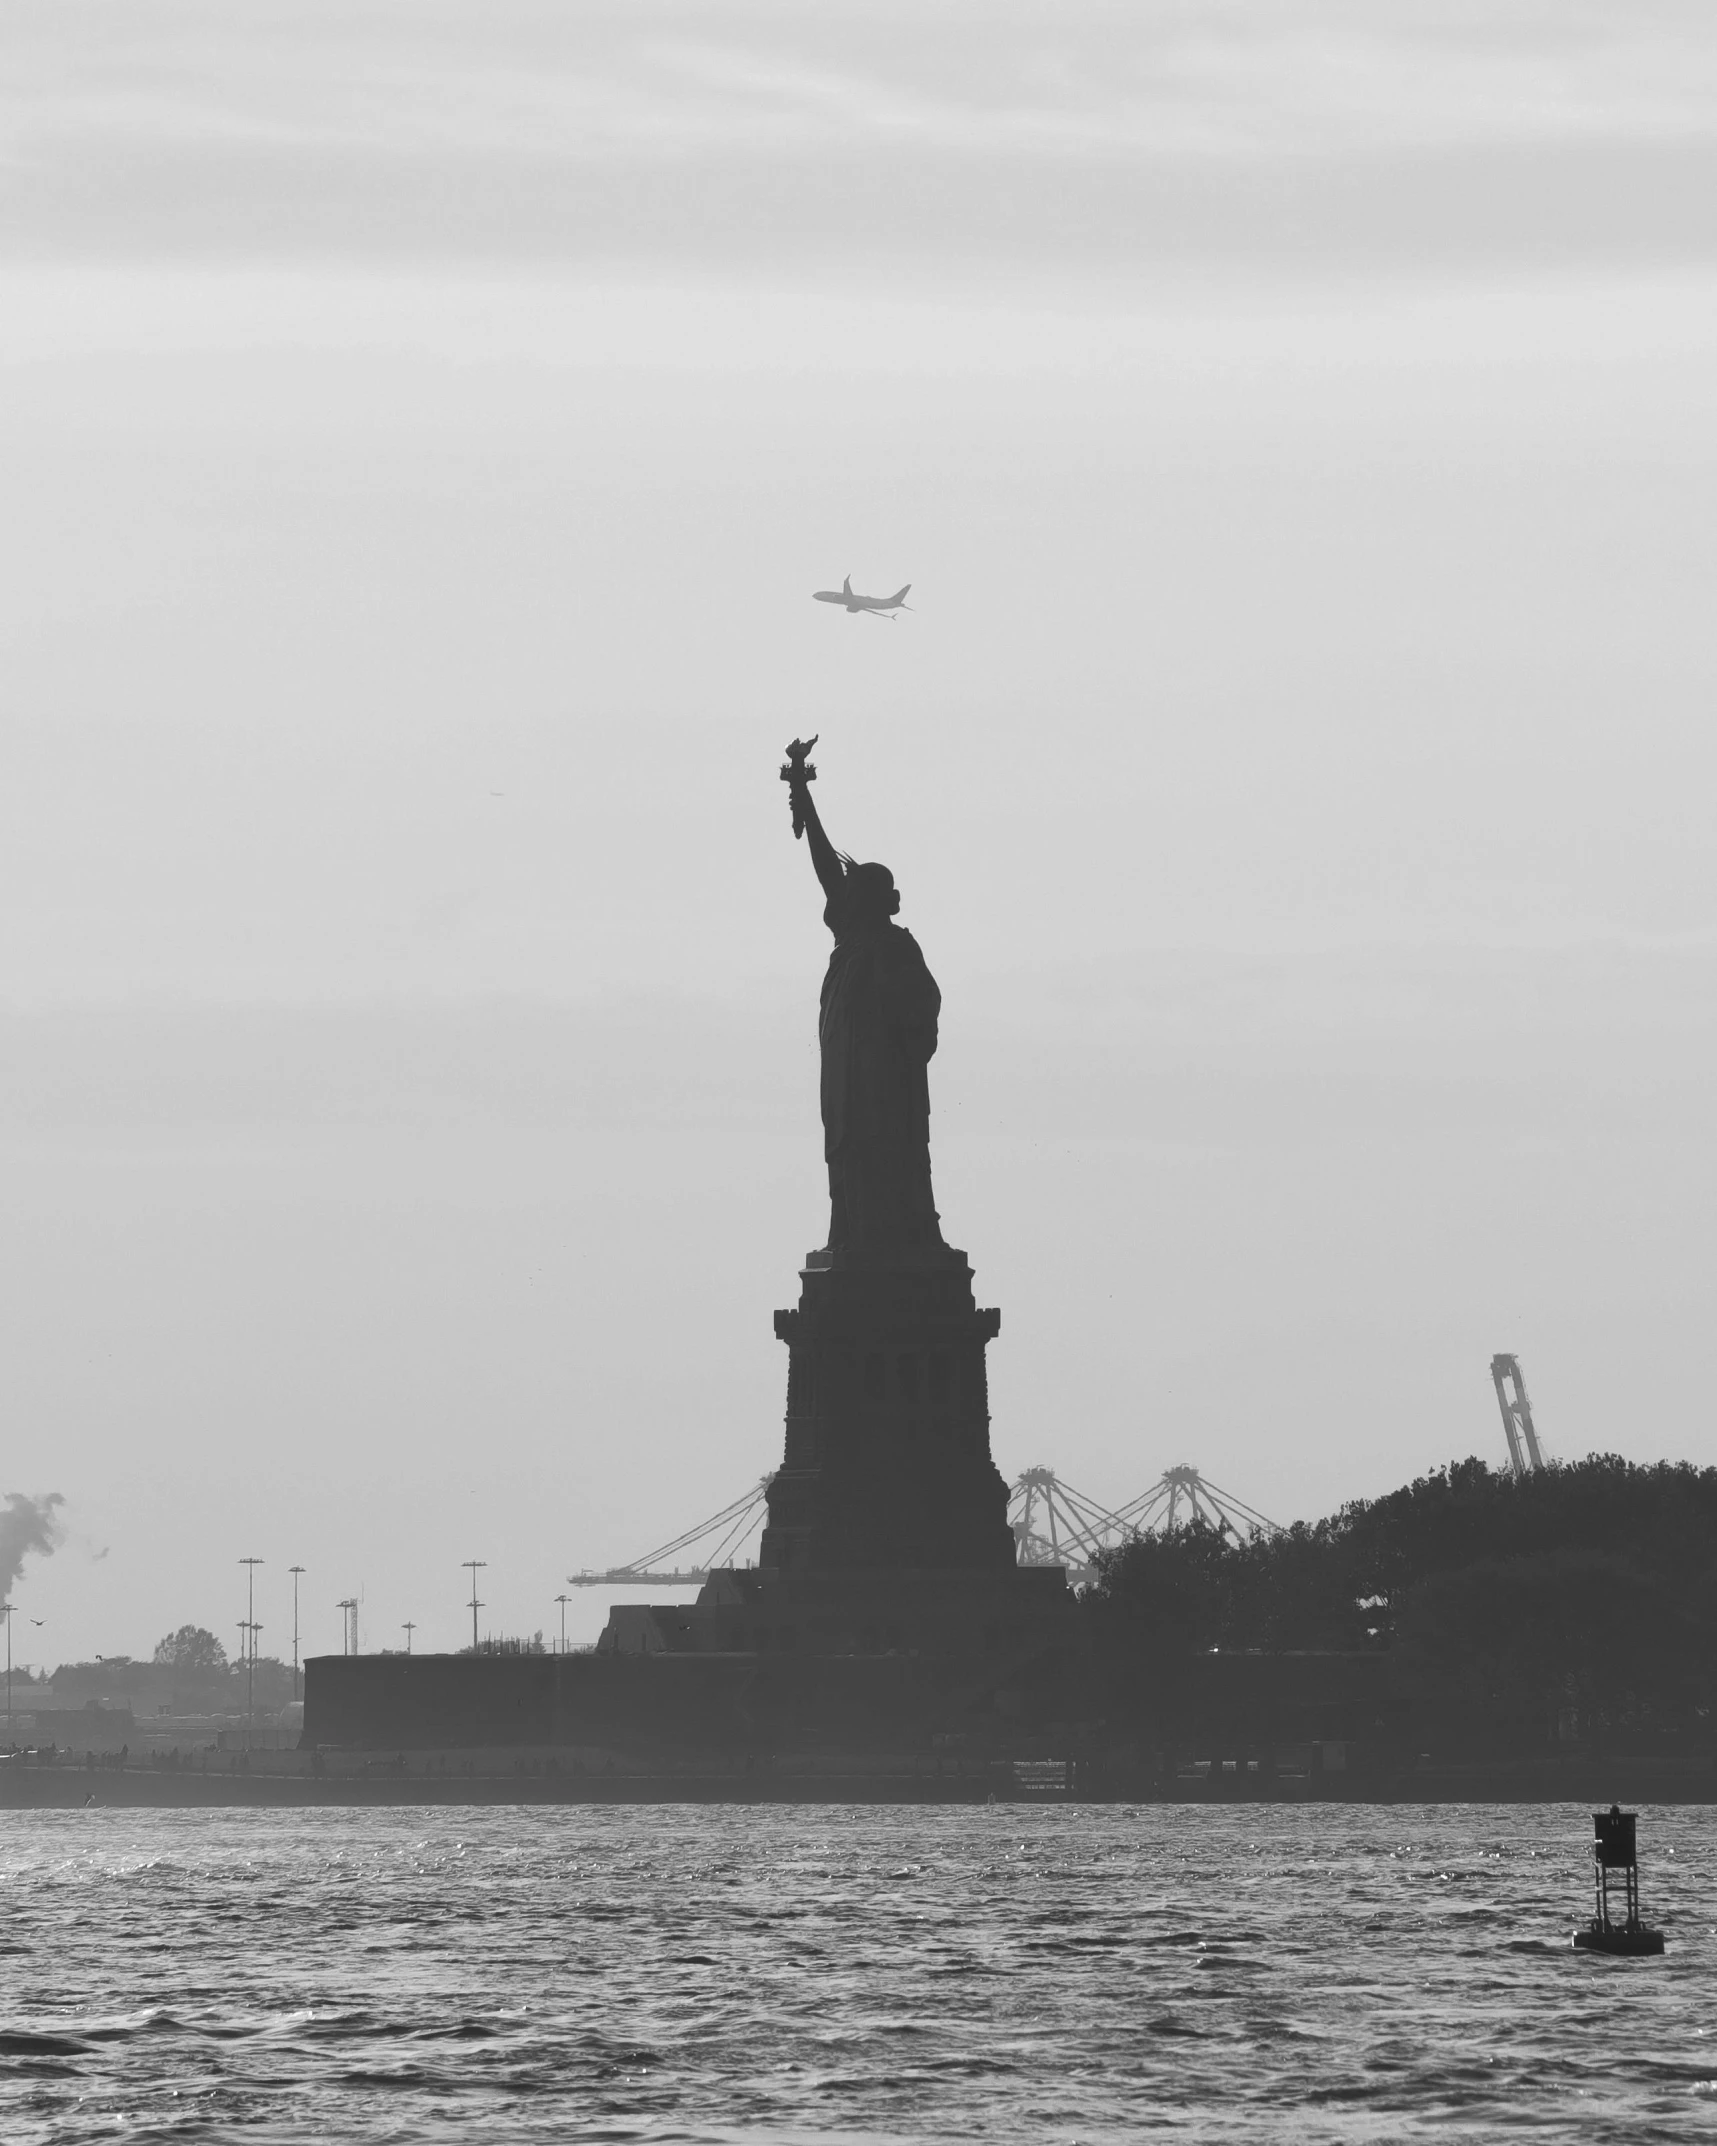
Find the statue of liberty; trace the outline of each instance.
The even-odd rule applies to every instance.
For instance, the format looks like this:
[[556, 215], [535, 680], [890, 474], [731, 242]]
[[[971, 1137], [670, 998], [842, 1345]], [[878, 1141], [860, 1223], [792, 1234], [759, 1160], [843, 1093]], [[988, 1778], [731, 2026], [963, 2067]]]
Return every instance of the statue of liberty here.
[[806, 760], [815, 738], [791, 744], [782, 774], [790, 789], [795, 835], [808, 837], [811, 860], [826, 898], [824, 920], [835, 937], [820, 1001], [821, 1103], [831, 1200], [828, 1252], [864, 1260], [933, 1255], [944, 1250], [932, 1188], [929, 1152], [928, 1064], [937, 1047], [940, 993], [912, 933], [894, 921], [901, 902], [890, 869], [879, 863], [856, 863], [829, 842], [809, 791], [816, 770]]

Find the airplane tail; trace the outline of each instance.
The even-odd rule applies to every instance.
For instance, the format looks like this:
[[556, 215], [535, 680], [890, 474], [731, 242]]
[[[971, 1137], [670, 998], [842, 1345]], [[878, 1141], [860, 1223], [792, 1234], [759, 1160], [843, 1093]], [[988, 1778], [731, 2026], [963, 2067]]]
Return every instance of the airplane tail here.
[[850, 598], [852, 594], [850, 575], [843, 580], [843, 595]]

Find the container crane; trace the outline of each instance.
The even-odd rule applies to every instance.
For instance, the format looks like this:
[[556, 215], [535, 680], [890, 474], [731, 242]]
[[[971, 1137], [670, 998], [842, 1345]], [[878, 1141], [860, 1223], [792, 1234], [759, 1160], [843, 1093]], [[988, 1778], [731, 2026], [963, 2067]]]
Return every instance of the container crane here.
[[[1063, 1566], [1072, 1585], [1092, 1580], [1099, 1555], [1141, 1535], [1198, 1523], [1239, 1540], [1280, 1532], [1277, 1525], [1201, 1476], [1196, 1467], [1172, 1466], [1147, 1492], [1116, 1511], [1103, 1507], [1042, 1466], [1023, 1470], [1010, 1492], [1009, 1521], [1020, 1566]], [[767, 1493], [774, 1475], [765, 1475], [754, 1487], [710, 1518], [628, 1564], [599, 1570], [585, 1569], [568, 1576], [568, 1586], [699, 1586], [716, 1570], [731, 1567], [767, 1518]]]
[[1544, 1463], [1534, 1427], [1530, 1405], [1517, 1357], [1512, 1354], [1495, 1354], [1491, 1361], [1491, 1373], [1501, 1413], [1513, 1473], [1516, 1477], [1542, 1469]]
[[[569, 1586], [622, 1585], [701, 1585], [713, 1570], [730, 1566], [750, 1536], [759, 1529], [766, 1515], [767, 1494], [774, 1472], [762, 1477], [752, 1489], [709, 1519], [627, 1565], [600, 1571], [586, 1569], [567, 1577]], [[687, 1565], [674, 1569], [672, 1561], [689, 1551]]]
[[[1171, 1532], [1179, 1525], [1199, 1524], [1240, 1541], [1282, 1533], [1279, 1525], [1203, 1477], [1197, 1469], [1184, 1464], [1168, 1468], [1147, 1493], [1120, 1509], [1114, 1518], [1131, 1533]], [[1185, 1519], [1180, 1518], [1184, 1503]]]
[[1063, 1565], [1075, 1586], [1092, 1579], [1097, 1556], [1145, 1533], [1169, 1533], [1181, 1525], [1200, 1524], [1239, 1541], [1282, 1532], [1277, 1524], [1205, 1479], [1195, 1467], [1181, 1465], [1169, 1468], [1148, 1491], [1116, 1511], [1103, 1508], [1042, 1467], [1027, 1470], [1014, 1482], [1010, 1505], [1010, 1521], [1021, 1565]]

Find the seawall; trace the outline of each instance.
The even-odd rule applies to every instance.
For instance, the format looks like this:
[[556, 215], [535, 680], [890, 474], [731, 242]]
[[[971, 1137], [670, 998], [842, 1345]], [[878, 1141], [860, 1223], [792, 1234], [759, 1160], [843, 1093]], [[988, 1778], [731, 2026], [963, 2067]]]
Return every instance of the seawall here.
[[953, 1738], [991, 1755], [1007, 1750], [1009, 1709], [1038, 1715], [1037, 1688], [1058, 1678], [1067, 1693], [1076, 1665], [1046, 1649], [1028, 1663], [983, 1655], [542, 1654], [319, 1657], [306, 1662], [304, 1745], [353, 1751], [386, 1752], [504, 1748], [735, 1758], [783, 1750], [922, 1751]]
[[540, 1753], [422, 1753], [415, 1762], [326, 1753], [315, 1771], [312, 1754], [262, 1754], [247, 1773], [225, 1758], [207, 1770], [0, 1762], [0, 1809], [99, 1813], [108, 1809], [472, 1807], [671, 1803], [837, 1805], [1066, 1802], [1193, 1805], [1270, 1803], [1412, 1805], [1717, 1805], [1717, 1772], [1709, 1763], [1645, 1758], [1439, 1767], [1295, 1780], [1218, 1776], [1204, 1779], [1070, 1763], [1058, 1781], [1042, 1761], [988, 1761], [932, 1766], [921, 1758], [865, 1754], [830, 1757], [812, 1766], [776, 1761], [657, 1769], [623, 1759], [577, 1771]]

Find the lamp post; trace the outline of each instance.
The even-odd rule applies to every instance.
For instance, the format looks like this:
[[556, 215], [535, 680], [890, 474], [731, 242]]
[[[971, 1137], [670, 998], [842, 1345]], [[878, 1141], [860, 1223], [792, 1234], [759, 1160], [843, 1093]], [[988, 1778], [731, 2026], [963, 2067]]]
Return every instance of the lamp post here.
[[472, 1570], [472, 1594], [470, 1607], [472, 1612], [472, 1652], [476, 1652], [478, 1648], [478, 1632], [477, 1611], [484, 1605], [479, 1602], [477, 1594], [477, 1573], [482, 1569], [486, 1569], [486, 1561], [472, 1559], [463, 1562], [462, 1569]]
[[560, 1607], [560, 1651], [563, 1656], [567, 1650], [566, 1645], [566, 1605], [570, 1597], [563, 1591], [555, 1598]]
[[296, 1701], [300, 1696], [299, 1599], [299, 1580], [306, 1568], [296, 1564], [289, 1568], [293, 1578], [293, 1696]]
[[12, 1674], [11, 1619], [15, 1607], [8, 1601], [0, 1604], [0, 1614], [4, 1614], [6, 1630], [6, 1701], [7, 1743], [12, 1744]]
[[254, 1673], [258, 1652], [258, 1641], [257, 1636], [262, 1628], [261, 1623], [253, 1618], [249, 1625], [250, 1638], [247, 1671], [247, 1743], [254, 1739]]
[[254, 1569], [265, 1560], [254, 1557], [245, 1557], [237, 1561], [248, 1569], [247, 1574], [248, 1589], [247, 1612], [249, 1640], [246, 1651], [247, 1673], [247, 1746], [250, 1732], [254, 1730], [254, 1687], [255, 1633], [257, 1629], [254, 1619]]
[[409, 1656], [412, 1651], [412, 1635], [415, 1629], [415, 1622], [407, 1619], [402, 1626], [407, 1636], [407, 1652]]

